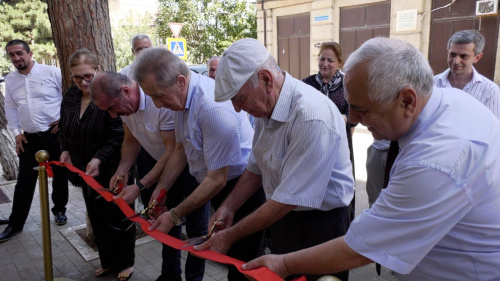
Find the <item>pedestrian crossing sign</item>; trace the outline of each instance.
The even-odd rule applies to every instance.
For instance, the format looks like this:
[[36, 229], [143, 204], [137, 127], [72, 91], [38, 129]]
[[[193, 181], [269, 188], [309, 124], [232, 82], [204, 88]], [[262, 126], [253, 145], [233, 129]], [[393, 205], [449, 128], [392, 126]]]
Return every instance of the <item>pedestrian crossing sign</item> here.
[[167, 38], [167, 46], [169, 50], [182, 59], [185, 60], [187, 59], [186, 40], [185, 38]]

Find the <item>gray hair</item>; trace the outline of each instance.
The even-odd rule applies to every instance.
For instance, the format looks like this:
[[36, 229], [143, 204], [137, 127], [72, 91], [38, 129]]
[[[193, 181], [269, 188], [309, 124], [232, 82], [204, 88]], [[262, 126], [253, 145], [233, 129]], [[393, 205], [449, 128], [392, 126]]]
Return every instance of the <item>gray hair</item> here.
[[135, 62], [132, 65], [132, 72], [133, 70], [135, 80], [140, 83], [143, 83], [147, 76], [153, 73], [158, 87], [169, 87], [173, 86], [178, 75], [182, 75], [186, 77], [190, 77], [190, 70], [184, 61], [170, 51], [162, 47], [152, 47], [144, 50], [142, 54], [136, 58]]
[[[392, 101], [403, 88], [410, 87], [416, 91], [418, 96], [423, 97], [430, 95], [432, 91], [434, 82], [432, 69], [426, 59], [420, 51], [411, 44], [399, 40], [380, 37], [376, 37], [367, 41], [354, 52], [350, 55], [345, 64], [344, 68], [346, 75], [362, 66], [366, 68], [368, 79], [367, 83], [368, 93], [368, 97], [373, 101], [384, 105]], [[345, 96], [349, 95], [346, 89]]]
[[266, 69], [270, 71], [274, 77], [275, 77], [279, 76], [281, 72], [279, 67], [278, 66], [274, 57], [270, 56], [264, 62], [252, 75], [248, 80], [247, 83], [250, 83], [255, 90], [258, 86], [259, 81], [259, 77], [258, 75], [260, 71]]
[[152, 42], [151, 38], [146, 34], [139, 33], [139, 34], [134, 35], [131, 40], [131, 46], [134, 51], [135, 48], [134, 43], [135, 45], [135, 40], [139, 40], [140, 41], [144, 39], [148, 39], [149, 42], [151, 46], [153, 45]]
[[[94, 100], [96, 92], [103, 95], [110, 99], [122, 96], [121, 95], [121, 90], [122, 86], [127, 85], [131, 86], [134, 84], [132, 80], [125, 75], [116, 72], [106, 71], [102, 71], [91, 81], [91, 96]], [[94, 89], [95, 86], [98, 89]]]
[[449, 40], [447, 45], [447, 49], [450, 49], [452, 43], [453, 44], [466, 44], [473, 43], [475, 44], [474, 51], [475, 55], [481, 54], [483, 50], [485, 45], [485, 39], [481, 33], [475, 30], [463, 30], [455, 33], [451, 36]]
[[207, 65], [208, 70], [210, 67], [210, 62], [214, 59], [220, 59], [220, 56], [215, 56], [217, 55], [213, 56], [208, 60]]

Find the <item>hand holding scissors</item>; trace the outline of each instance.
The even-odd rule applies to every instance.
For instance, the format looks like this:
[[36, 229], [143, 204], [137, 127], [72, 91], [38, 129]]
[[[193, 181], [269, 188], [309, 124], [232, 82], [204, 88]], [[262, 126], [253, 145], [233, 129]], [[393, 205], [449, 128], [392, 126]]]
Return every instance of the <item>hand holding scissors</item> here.
[[[101, 188], [96, 190], [104, 191], [108, 191], [116, 195], [117, 194], [119, 194], [122, 190], [124, 186], [123, 182], [120, 181], [125, 177], [121, 175], [116, 178], [112, 187], [108, 188]], [[95, 198], [97, 199], [102, 197], [102, 195], [100, 195]]]
[[[163, 188], [160, 192], [160, 193], [157, 198], [154, 199], [149, 206], [148, 206], [143, 210], [139, 212], [124, 219], [122, 221], [128, 220], [135, 217], [139, 216], [143, 217], [147, 214], [148, 210], [154, 209], [158, 210], [161, 208], [160, 205], [161, 201], [166, 197], [167, 191], [164, 189]], [[135, 223], [133, 223], [125, 230], [127, 230]]]
[[217, 223], [220, 222], [223, 224], [224, 221], [222, 219], [218, 219], [213, 223], [211, 228], [207, 235], [204, 235], [200, 237], [191, 238], [184, 241], [184, 242], [188, 242], [187, 244], [183, 245], [183, 247], [187, 247], [195, 245], [198, 245], [207, 241], [215, 235], [218, 231], [222, 229], [222, 227]]

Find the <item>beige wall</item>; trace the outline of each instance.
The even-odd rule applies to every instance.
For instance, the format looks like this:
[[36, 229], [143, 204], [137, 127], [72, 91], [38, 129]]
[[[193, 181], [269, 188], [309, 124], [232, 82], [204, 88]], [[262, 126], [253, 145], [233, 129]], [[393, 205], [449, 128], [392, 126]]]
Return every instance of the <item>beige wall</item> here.
[[[262, 6], [264, 7], [266, 16], [267, 44], [267, 48], [274, 57], [277, 57], [277, 18], [281, 16], [287, 16], [309, 12], [311, 17], [311, 23], [310, 48], [311, 52], [310, 65], [310, 74], [317, 73], [317, 55], [319, 49], [315, 47], [315, 44], [327, 41], [339, 41], [340, 25], [340, 9], [344, 7], [349, 7], [373, 3], [383, 2], [379, 0], [308, 0], [304, 1], [296, 0], [267, 0], [262, 3], [256, 4], [258, 15], [257, 29], [258, 33], [258, 39], [264, 43], [263, 11]], [[391, 0], [390, 37], [400, 39], [409, 42], [420, 49], [425, 56], [428, 57], [430, 32], [431, 14], [427, 12], [431, 10], [432, 0]], [[396, 31], [398, 11], [412, 10], [417, 9], [416, 29], [409, 31]], [[500, 83], [500, 35], [499, 39], [496, 59], [495, 82]], [[320, 21], [315, 21], [316, 16], [328, 16], [328, 20]]]

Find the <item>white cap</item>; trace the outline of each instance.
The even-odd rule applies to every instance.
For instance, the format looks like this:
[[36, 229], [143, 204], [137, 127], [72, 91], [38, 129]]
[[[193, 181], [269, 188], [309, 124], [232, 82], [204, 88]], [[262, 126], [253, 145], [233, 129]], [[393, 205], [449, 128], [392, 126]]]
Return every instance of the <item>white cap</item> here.
[[223, 102], [232, 99], [253, 74], [258, 69], [262, 66], [265, 61], [269, 58], [270, 54], [264, 46], [257, 39], [246, 38], [233, 43], [229, 48], [224, 51], [219, 63], [215, 80], [215, 102]]

